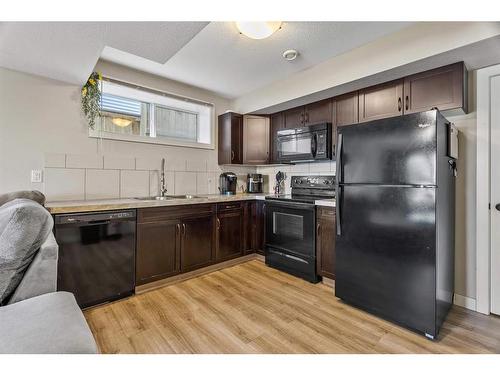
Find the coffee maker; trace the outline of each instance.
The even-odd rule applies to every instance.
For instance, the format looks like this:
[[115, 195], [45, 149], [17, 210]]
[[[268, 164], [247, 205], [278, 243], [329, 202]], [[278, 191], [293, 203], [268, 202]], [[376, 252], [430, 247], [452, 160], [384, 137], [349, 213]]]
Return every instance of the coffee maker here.
[[247, 174], [247, 193], [262, 193], [263, 191], [263, 178], [262, 174]]
[[225, 195], [232, 195], [236, 194], [237, 184], [237, 175], [231, 172], [225, 172], [220, 175], [219, 180], [219, 188], [220, 194]]

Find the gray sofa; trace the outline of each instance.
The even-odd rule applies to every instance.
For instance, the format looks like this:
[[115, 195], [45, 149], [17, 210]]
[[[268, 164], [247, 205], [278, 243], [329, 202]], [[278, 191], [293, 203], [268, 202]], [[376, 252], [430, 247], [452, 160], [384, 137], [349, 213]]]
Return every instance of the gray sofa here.
[[48, 237], [35, 255], [17, 287], [9, 298], [8, 302], [0, 307], [0, 353], [98, 353], [96, 343], [82, 313], [74, 297], [70, 292], [56, 292], [58, 247], [53, 234], [51, 232]]

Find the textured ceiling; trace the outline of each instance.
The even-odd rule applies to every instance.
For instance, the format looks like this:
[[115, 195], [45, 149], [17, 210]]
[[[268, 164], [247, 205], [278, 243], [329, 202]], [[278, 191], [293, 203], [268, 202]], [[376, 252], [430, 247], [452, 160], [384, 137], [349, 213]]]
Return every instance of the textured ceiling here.
[[[104, 59], [210, 90], [229, 98], [234, 98], [300, 71], [410, 25], [403, 22], [284, 22], [281, 29], [265, 40], [253, 40], [239, 33], [233, 22], [211, 22], [163, 65], [147, 59], [143, 54], [126, 53], [123, 49], [106, 47], [101, 56]], [[295, 61], [290, 62], [283, 59], [282, 52], [291, 48], [296, 49], [301, 53]]]

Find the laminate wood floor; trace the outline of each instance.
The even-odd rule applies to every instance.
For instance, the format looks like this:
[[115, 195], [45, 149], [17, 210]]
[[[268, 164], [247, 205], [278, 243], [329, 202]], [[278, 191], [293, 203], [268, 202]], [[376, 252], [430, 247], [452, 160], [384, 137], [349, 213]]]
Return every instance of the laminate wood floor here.
[[253, 260], [248, 262], [122, 300], [85, 311], [85, 316], [93, 332], [102, 353], [500, 353], [500, 317], [487, 316], [454, 306], [441, 330], [438, 340], [434, 342], [405, 329], [345, 304], [333, 296], [332, 288], [322, 284], [312, 284], [268, 267], [260, 261]]

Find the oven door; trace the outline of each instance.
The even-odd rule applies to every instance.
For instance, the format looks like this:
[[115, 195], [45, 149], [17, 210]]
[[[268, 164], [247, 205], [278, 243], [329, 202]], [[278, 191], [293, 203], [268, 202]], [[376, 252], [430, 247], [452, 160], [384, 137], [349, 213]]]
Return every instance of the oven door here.
[[312, 161], [315, 157], [315, 145], [313, 133], [309, 132], [287, 135], [278, 135], [277, 140], [277, 146], [278, 160], [282, 162], [305, 161]]
[[281, 250], [296, 256], [311, 258], [315, 258], [315, 208], [313, 204], [294, 202], [266, 200], [266, 247], [270, 247]]

